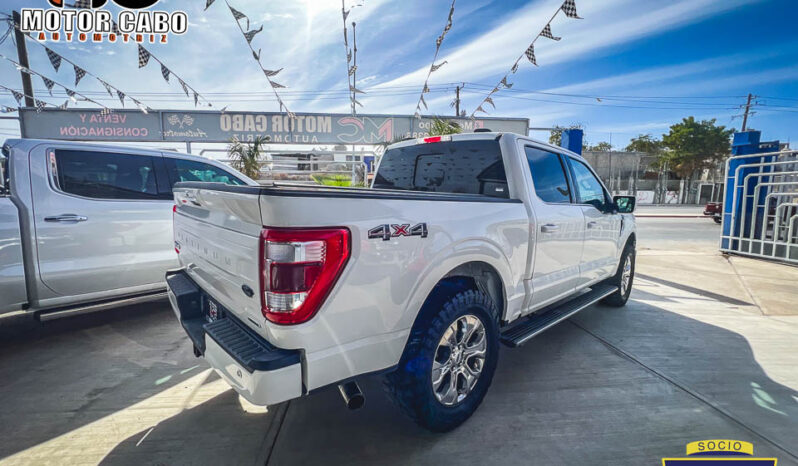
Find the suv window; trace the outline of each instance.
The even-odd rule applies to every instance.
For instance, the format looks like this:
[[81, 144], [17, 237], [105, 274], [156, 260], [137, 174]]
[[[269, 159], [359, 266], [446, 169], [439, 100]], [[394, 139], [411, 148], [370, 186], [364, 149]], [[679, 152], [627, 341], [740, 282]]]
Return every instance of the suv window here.
[[508, 198], [507, 179], [498, 140], [467, 140], [422, 144], [390, 149], [384, 154], [373, 184], [375, 188], [450, 193], [479, 194], [493, 197]]
[[576, 187], [577, 199], [578, 203], [583, 204], [590, 204], [596, 207], [597, 209], [602, 210], [606, 202], [606, 198], [603, 186], [586, 164], [580, 161], [570, 158], [569, 162], [572, 168], [574, 177], [574, 183]]
[[216, 182], [234, 185], [244, 185], [246, 183], [228, 172], [213, 165], [197, 161], [180, 159], [166, 157], [165, 159], [172, 183], [192, 181], [199, 182]]
[[570, 203], [571, 199], [565, 169], [559, 155], [531, 147], [525, 147], [525, 151], [532, 177], [535, 191], [539, 198], [545, 202], [550, 203]]
[[159, 198], [154, 164], [152, 156], [122, 154], [93, 151], [55, 150], [54, 176], [60, 189], [64, 192], [85, 197], [101, 199], [143, 199], [150, 200]]

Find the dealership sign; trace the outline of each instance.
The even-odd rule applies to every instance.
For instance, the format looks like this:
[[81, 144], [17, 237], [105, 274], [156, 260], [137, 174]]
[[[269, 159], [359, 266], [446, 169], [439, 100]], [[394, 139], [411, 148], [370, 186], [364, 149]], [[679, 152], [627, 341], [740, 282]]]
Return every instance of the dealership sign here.
[[[136, 110], [118, 110], [103, 116], [97, 111], [45, 109], [38, 113], [33, 109], [21, 109], [22, 136], [28, 138], [89, 141], [157, 142], [162, 141], [185, 142], [227, 142], [233, 139], [250, 141], [259, 136], [267, 136], [272, 143], [317, 144], [373, 144], [393, 141], [410, 137], [428, 136], [434, 118], [399, 115], [361, 115], [310, 113], [297, 113], [293, 120], [283, 113], [257, 112], [181, 111], [153, 111], [146, 114]], [[515, 118], [441, 118], [447, 121], [454, 122], [467, 132], [482, 128], [503, 132], [511, 132], [526, 135], [529, 123], [527, 119]]]

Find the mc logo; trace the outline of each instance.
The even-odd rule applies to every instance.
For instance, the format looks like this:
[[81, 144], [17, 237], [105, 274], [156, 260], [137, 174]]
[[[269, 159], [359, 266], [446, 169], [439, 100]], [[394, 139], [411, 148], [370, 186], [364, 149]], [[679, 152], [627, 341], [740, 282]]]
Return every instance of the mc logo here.
[[[122, 8], [133, 9], [138, 9], [147, 8], [155, 4], [160, 0], [114, 0], [112, 1]], [[95, 9], [103, 7], [109, 0], [91, 0], [91, 8]], [[63, 8], [64, 4], [64, 0], [47, 0], [51, 5], [58, 8]], [[88, 1], [84, 1], [84, 3], [88, 3]], [[76, 2], [79, 4], [82, 2]]]

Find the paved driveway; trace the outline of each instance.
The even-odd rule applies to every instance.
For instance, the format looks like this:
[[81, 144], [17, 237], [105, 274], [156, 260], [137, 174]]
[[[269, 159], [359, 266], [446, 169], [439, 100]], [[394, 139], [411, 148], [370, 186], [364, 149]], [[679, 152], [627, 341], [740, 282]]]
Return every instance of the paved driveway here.
[[[266, 410], [243, 402], [200, 360], [195, 357], [166, 303], [53, 322], [42, 328], [3, 327], [0, 335], [0, 464], [339, 464], [661, 464], [662, 456], [683, 455], [686, 442], [707, 438], [731, 438], [754, 442], [756, 455], [777, 455], [780, 465], [798, 463], [798, 317], [791, 315], [766, 316], [744, 290], [731, 297], [699, 281], [679, 280], [678, 272], [663, 278], [661, 253], [642, 242], [637, 284], [628, 307], [619, 309], [595, 306], [517, 349], [502, 349], [499, 368], [487, 398], [473, 418], [454, 432], [444, 435], [428, 434], [403, 417], [382, 393], [379, 377], [367, 377], [361, 384], [368, 400], [363, 410], [348, 412], [334, 388]], [[672, 268], [712, 273], [682, 258]]]

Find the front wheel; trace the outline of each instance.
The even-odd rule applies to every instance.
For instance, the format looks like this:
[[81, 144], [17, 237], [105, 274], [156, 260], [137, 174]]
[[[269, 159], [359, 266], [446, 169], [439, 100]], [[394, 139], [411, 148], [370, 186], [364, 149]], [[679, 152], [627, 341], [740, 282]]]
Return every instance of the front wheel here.
[[607, 280], [606, 283], [617, 286], [618, 290], [605, 298], [601, 302], [610, 306], [617, 307], [621, 307], [625, 305], [628, 300], [631, 293], [634, 278], [635, 262], [636, 257], [634, 243], [630, 242], [624, 249], [618, 269], [615, 275]]
[[396, 371], [386, 376], [385, 384], [389, 395], [402, 411], [423, 427], [436, 432], [445, 432], [453, 429], [467, 420], [481, 403], [492, 381], [498, 358], [498, 337], [497, 312], [495, 305], [489, 296], [479, 291], [468, 290], [458, 293], [449, 299], [423, 324], [414, 326], [401, 361]]

